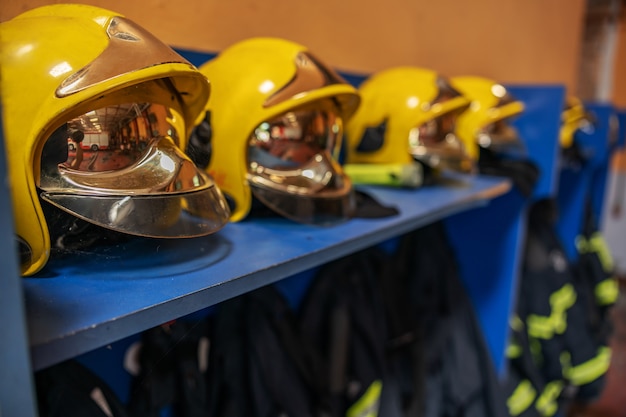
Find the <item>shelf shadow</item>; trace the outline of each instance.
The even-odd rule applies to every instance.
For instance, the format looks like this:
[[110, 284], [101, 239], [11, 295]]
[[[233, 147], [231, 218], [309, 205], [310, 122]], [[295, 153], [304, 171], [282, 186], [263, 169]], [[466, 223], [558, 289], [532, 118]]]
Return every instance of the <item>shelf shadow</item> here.
[[205, 268], [217, 263], [228, 256], [232, 249], [232, 243], [227, 239], [217, 234], [207, 236], [183, 239], [160, 239], [136, 237], [115, 245], [99, 246], [86, 250], [53, 250], [49, 261], [45, 268], [32, 278], [52, 278], [66, 276], [70, 277], [78, 276], [113, 279], [148, 279], [162, 277], [168, 277], [187, 273]]

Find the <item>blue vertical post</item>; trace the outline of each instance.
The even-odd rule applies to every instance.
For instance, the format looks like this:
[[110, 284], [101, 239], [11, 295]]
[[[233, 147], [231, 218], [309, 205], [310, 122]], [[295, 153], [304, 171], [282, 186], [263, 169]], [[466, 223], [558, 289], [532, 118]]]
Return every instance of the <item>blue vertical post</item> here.
[[2, 374], [0, 381], [0, 416], [14, 416], [37, 417], [35, 396], [32, 371], [31, 367], [22, 289], [19, 272], [17, 250], [15, 242], [14, 227], [9, 184], [10, 180], [7, 173], [7, 169], [2, 120], [2, 112], [0, 108], [0, 239], [3, 249], [0, 253], [0, 264], [2, 269], [0, 273], [0, 315], [3, 319], [3, 335], [0, 339], [0, 367]]
[[525, 111], [513, 123], [526, 146], [529, 158], [539, 169], [541, 174], [531, 197], [524, 196], [516, 189], [492, 201], [488, 206], [453, 216], [446, 220], [446, 224], [450, 241], [456, 253], [461, 276], [473, 303], [497, 369], [502, 373], [505, 368], [505, 350], [508, 343], [509, 331], [508, 321], [516, 303], [518, 280], [520, 274], [526, 227], [526, 213], [529, 203], [534, 200], [555, 195], [557, 180], [557, 168], [555, 163], [558, 153], [558, 138], [561, 112], [565, 98], [565, 87], [560, 85], [512, 85], [506, 87], [513, 96], [524, 103]]

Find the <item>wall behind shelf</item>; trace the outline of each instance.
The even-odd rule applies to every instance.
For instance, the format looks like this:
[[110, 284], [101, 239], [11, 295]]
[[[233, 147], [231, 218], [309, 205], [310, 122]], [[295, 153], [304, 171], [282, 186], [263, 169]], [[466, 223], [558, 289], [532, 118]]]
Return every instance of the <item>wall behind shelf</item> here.
[[[486, 76], [506, 83], [559, 83], [573, 89], [577, 84], [577, 72], [585, 4], [585, 0], [522, 1], [478, 0], [471, 2], [413, 0], [389, 0], [382, 2], [339, 1], [323, 0], [306, 3], [282, 0], [268, 0], [261, 2], [250, 0], [188, 0], [183, 2], [107, 0], [86, 0], [82, 3], [97, 5], [122, 13], [145, 27], [167, 43], [179, 48], [216, 52], [239, 40], [254, 36], [279, 36], [303, 43], [330, 65], [347, 72], [368, 73], [395, 65], [416, 65], [434, 69], [449, 75], [472, 74]], [[11, 2], [5, 1], [0, 8], [0, 21], [5, 21], [26, 10], [42, 5], [63, 2], [50, 0], [16, 0]]]
[[615, 48], [615, 60], [613, 68], [613, 72], [612, 87], [613, 91], [612, 96], [612, 101], [618, 108], [622, 109], [626, 108], [626, 79], [623, 75], [626, 70], [626, 11], [623, 7], [619, 16], [617, 38]]

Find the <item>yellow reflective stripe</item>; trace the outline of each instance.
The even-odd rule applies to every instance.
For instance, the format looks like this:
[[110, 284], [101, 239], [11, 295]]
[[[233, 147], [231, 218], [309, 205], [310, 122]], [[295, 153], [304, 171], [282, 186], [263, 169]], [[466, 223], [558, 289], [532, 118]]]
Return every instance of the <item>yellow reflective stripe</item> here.
[[577, 298], [575, 290], [572, 284], [565, 284], [563, 287], [551, 294], [549, 300], [551, 307], [551, 312], [549, 316], [543, 316], [532, 314], [528, 316], [527, 321], [529, 334], [534, 337], [544, 339], [549, 339], [553, 337], [554, 333], [561, 334], [567, 329], [567, 317], [566, 312], [575, 302]]
[[522, 353], [522, 348], [519, 344], [515, 342], [512, 342], [507, 346], [506, 351], [506, 357], [510, 359], [512, 359], [520, 357]]
[[575, 366], [571, 366], [564, 375], [575, 385], [578, 386], [590, 383], [594, 381], [607, 372], [610, 363], [611, 353], [610, 348], [606, 347], [603, 347], [598, 350], [598, 354], [593, 358], [581, 364]]
[[590, 245], [585, 235], [578, 235], [575, 239], [575, 245], [579, 253], [582, 254], [587, 253], [591, 251]]
[[600, 232], [594, 232], [588, 240], [583, 236], [578, 236], [575, 241], [578, 252], [582, 254], [587, 253], [596, 253], [597, 255], [605, 272], [612, 272], [614, 267], [613, 257], [606, 241]]
[[537, 393], [535, 389], [528, 380], [522, 380], [515, 389], [506, 402], [509, 411], [512, 416], [516, 416], [524, 412], [531, 406], [535, 399]]
[[609, 248], [604, 238], [600, 232], [594, 232], [588, 242], [590, 247], [598, 256], [602, 265], [604, 270], [608, 272], [612, 272], [614, 267], [613, 257], [612, 256]]
[[554, 326], [552, 325], [551, 318], [553, 316], [542, 316], [538, 315], [530, 314], [527, 319], [528, 328], [528, 332], [530, 336], [541, 339], [549, 339], [553, 336], [554, 332]]
[[[588, 240], [581, 236], [576, 237], [576, 247], [580, 253], [596, 253], [605, 272], [612, 274], [614, 270], [614, 264], [612, 255], [606, 241], [600, 232], [595, 232]], [[614, 303], [617, 299], [619, 291], [617, 283], [613, 277], [603, 281], [595, 287], [595, 292], [596, 302], [600, 305], [609, 305]]]
[[378, 413], [380, 397], [382, 390], [382, 380], [375, 380], [368, 388], [364, 394], [347, 410], [346, 417], [376, 417]]
[[596, 300], [598, 304], [603, 306], [615, 304], [619, 295], [619, 287], [616, 279], [612, 277], [606, 279], [602, 281], [597, 284], [594, 291]]
[[524, 323], [523, 322], [517, 314], [515, 314], [509, 319], [509, 324], [512, 329], [516, 331], [522, 331], [524, 327]]
[[568, 283], [550, 295], [550, 303], [553, 309], [557, 311], [562, 312], [568, 309], [575, 303], [577, 296], [573, 285]]
[[570, 352], [567, 351], [563, 351], [560, 355], [560, 360], [562, 372], [562, 373], [565, 377], [571, 369], [572, 368], [571, 361], [571, 356]]
[[558, 410], [558, 404], [557, 400], [561, 393], [564, 385], [562, 381], [553, 381], [548, 383], [545, 388], [542, 392], [537, 400], [536, 404], [536, 408], [542, 416], [549, 417], [554, 415]]
[[566, 310], [561, 310], [563, 311], [558, 311], [558, 314], [556, 313], [551, 316], [554, 332], [558, 334], [562, 334], [566, 331], [567, 327], [567, 315]]

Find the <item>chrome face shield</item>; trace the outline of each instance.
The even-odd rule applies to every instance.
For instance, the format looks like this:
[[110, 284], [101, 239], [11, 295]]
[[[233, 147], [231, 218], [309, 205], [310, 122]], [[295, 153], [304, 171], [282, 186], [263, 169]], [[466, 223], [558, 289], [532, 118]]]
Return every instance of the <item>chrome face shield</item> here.
[[488, 149], [497, 154], [501, 154], [519, 156], [526, 156], [527, 152], [526, 148], [516, 128], [511, 126], [508, 119], [503, 119], [497, 121], [482, 128], [477, 135], [477, 142], [480, 147]]
[[409, 145], [409, 153], [416, 159], [433, 168], [463, 172], [470, 172], [473, 168], [473, 163], [468, 156], [462, 143], [458, 137], [454, 134], [454, 129], [456, 117], [456, 113], [448, 113], [432, 119], [410, 130], [408, 139]]
[[149, 237], [170, 238], [193, 237], [210, 234], [220, 229], [227, 223], [230, 213], [223, 195], [209, 176], [197, 168], [177, 146], [177, 138], [184, 133], [184, 123], [174, 110], [160, 104], [144, 103], [126, 103], [93, 110], [70, 120], [54, 132], [46, 141], [42, 154], [39, 184], [42, 198], [61, 209], [94, 224], [124, 233]]
[[255, 196], [273, 210], [286, 217], [302, 223], [329, 224], [346, 220], [352, 216], [356, 205], [351, 182], [342, 169], [332, 156], [339, 148], [342, 131], [341, 119], [332, 111], [326, 110], [305, 109], [292, 111], [274, 119], [260, 124], [253, 132], [248, 142], [247, 179]]

